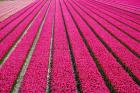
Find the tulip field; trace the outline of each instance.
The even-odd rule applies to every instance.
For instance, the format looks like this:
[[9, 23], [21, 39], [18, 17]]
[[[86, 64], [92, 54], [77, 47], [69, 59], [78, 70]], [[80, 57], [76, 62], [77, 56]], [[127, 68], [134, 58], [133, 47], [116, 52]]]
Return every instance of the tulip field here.
[[[72, 0], [35, 0], [13, 14], [0, 21], [0, 93], [140, 93], [140, 0]], [[2, 14], [1, 10], [0, 14]]]

